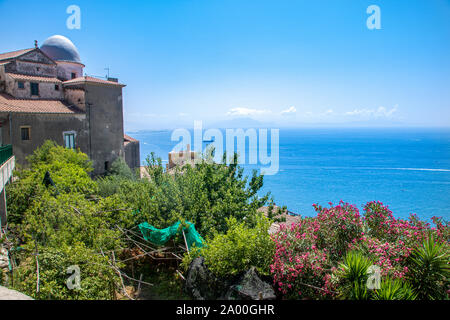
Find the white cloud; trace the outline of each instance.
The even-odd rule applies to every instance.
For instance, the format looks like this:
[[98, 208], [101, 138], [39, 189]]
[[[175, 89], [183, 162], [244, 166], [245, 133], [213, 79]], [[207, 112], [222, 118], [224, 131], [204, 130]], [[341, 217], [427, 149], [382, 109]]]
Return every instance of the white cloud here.
[[237, 107], [239, 108], [234, 108], [230, 109], [227, 113], [227, 115], [232, 116], [247, 116], [260, 115], [267, 114], [271, 112], [270, 110], [256, 109], [247, 108]]
[[296, 113], [297, 111], [295, 107], [293, 106], [292, 106], [287, 109], [282, 111], [281, 114], [283, 115], [287, 114]]
[[385, 118], [392, 118], [393, 114], [397, 112], [398, 106], [399, 105], [395, 105], [392, 109], [388, 110], [385, 107], [381, 106], [377, 109], [355, 109], [352, 111], [346, 112], [345, 115], [350, 116], [364, 117]]

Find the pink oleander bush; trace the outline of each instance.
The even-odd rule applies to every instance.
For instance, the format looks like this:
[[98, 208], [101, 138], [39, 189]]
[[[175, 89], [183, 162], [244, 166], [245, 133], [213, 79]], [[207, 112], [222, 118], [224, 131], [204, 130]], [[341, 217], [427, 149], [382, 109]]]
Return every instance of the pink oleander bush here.
[[272, 237], [275, 242], [275, 252], [273, 262], [269, 269], [273, 275], [274, 285], [280, 293], [288, 298], [328, 298], [333, 295], [332, 286], [330, 279], [331, 275], [329, 271], [330, 263], [329, 253], [327, 249], [320, 249], [317, 245], [317, 234], [319, 226], [318, 222], [313, 219], [305, 219], [297, 224], [293, 224], [289, 227], [282, 225], [280, 231]]
[[[433, 217], [432, 221], [435, 226], [420, 220], [415, 214], [406, 219], [396, 219], [388, 207], [379, 202], [369, 202], [364, 207], [364, 216], [361, 216], [357, 207], [341, 201], [338, 205], [326, 208], [318, 205], [313, 205], [318, 215], [311, 218], [304, 218], [298, 223], [283, 227], [272, 237], [275, 244], [275, 252], [270, 271], [273, 277], [274, 285], [281, 295], [285, 298], [315, 299], [346, 298], [343, 290], [342, 263], [347, 253], [351, 251], [359, 253], [380, 267], [382, 279], [389, 279], [384, 282], [384, 288], [392, 288], [386, 281], [401, 281], [414, 283], [417, 271], [410, 271], [430, 268], [430, 274], [434, 272], [437, 276], [427, 278], [430, 282], [428, 287], [434, 293], [439, 292], [448, 293], [448, 279], [449, 225], [440, 218]], [[417, 261], [426, 259], [410, 259], [411, 255], [417, 256], [417, 251], [427, 241], [431, 241], [441, 248], [437, 257], [441, 262], [439, 271], [433, 270], [433, 257], [429, 258], [428, 264], [418, 268]], [[384, 293], [369, 292], [367, 297], [383, 297]], [[422, 272], [420, 277], [427, 277], [428, 272]], [[419, 297], [433, 297], [420, 293]]]
[[342, 258], [348, 250], [348, 246], [354, 239], [359, 237], [363, 231], [363, 222], [360, 216], [359, 211], [356, 206], [346, 203], [341, 201], [338, 205], [333, 207], [330, 202], [330, 208], [325, 208], [315, 204], [313, 206], [317, 212], [316, 223], [317, 246], [322, 249], [326, 249], [332, 261], [336, 261]]

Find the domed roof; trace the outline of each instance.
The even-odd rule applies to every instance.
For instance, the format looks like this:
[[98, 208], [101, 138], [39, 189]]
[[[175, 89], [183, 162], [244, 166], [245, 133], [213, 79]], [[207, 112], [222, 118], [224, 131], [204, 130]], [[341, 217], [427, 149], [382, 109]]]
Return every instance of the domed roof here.
[[71, 62], [82, 63], [77, 49], [73, 43], [67, 38], [63, 36], [59, 35], [53, 35], [44, 41], [40, 49], [47, 55], [51, 58], [56, 61], [67, 61]]

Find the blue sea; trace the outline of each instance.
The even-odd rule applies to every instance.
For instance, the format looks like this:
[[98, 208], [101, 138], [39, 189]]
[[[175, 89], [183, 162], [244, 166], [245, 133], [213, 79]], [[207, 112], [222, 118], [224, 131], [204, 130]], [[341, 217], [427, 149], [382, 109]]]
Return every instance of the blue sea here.
[[[366, 202], [374, 200], [380, 201], [388, 205], [396, 217], [407, 218], [410, 213], [416, 213], [420, 218], [428, 220], [433, 216], [440, 216], [449, 221], [450, 215], [450, 129], [358, 129], [279, 129], [279, 170], [277, 174], [265, 176], [261, 194], [270, 191], [277, 205], [286, 205], [290, 211], [306, 216], [316, 215], [311, 205], [315, 203], [326, 205], [330, 202], [337, 203], [341, 200], [357, 205], [361, 209]], [[141, 161], [152, 151], [167, 162], [168, 154], [178, 142], [170, 141], [171, 131], [148, 131], [130, 132], [129, 134], [140, 141]], [[246, 174], [253, 169], [261, 168], [256, 165], [244, 165]]]

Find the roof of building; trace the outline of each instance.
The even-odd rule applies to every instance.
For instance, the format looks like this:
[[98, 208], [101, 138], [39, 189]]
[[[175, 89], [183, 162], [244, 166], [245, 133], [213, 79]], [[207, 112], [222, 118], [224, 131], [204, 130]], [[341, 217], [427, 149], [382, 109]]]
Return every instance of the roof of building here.
[[124, 144], [126, 144], [132, 142], [137, 142], [139, 141], [125, 134], [124, 135]]
[[80, 54], [79, 56], [78, 50], [71, 40], [61, 35], [53, 35], [44, 41], [40, 49], [48, 56], [52, 59], [56, 61], [66, 61], [70, 62], [81, 63]]
[[59, 100], [42, 100], [22, 99], [18, 99], [4, 93], [0, 93], [0, 112], [27, 113], [40, 113], [63, 114], [72, 114], [81, 113], [78, 109], [70, 107], [63, 102]]
[[69, 80], [63, 82], [64, 85], [71, 85], [89, 83], [100, 84], [118, 86], [124, 87], [125, 85], [117, 82], [105, 80], [89, 76], [82, 76], [84, 77], [79, 77]]
[[43, 82], [58, 83], [60, 83], [63, 82], [55, 77], [51, 77], [35, 76], [19, 74], [11, 73], [5, 73], [9, 76], [16, 80], [32, 81]]
[[[282, 215], [277, 215], [276, 218], [283, 218], [286, 220], [283, 222], [273, 222], [269, 229], [269, 234], [277, 233], [280, 229], [281, 225], [291, 226], [294, 222], [294, 224], [301, 222], [301, 216], [297, 215], [291, 215], [288, 210], [285, 211], [280, 214]], [[267, 217], [268, 215], [268, 206], [263, 206], [256, 211], [261, 212]], [[277, 210], [281, 208], [275, 205], [274, 208], [274, 214], [275, 214]]]
[[36, 48], [28, 48], [30, 49], [26, 49], [18, 50], [1, 54], [0, 55], [0, 61], [5, 60], [16, 58], [29, 52], [35, 49]]

